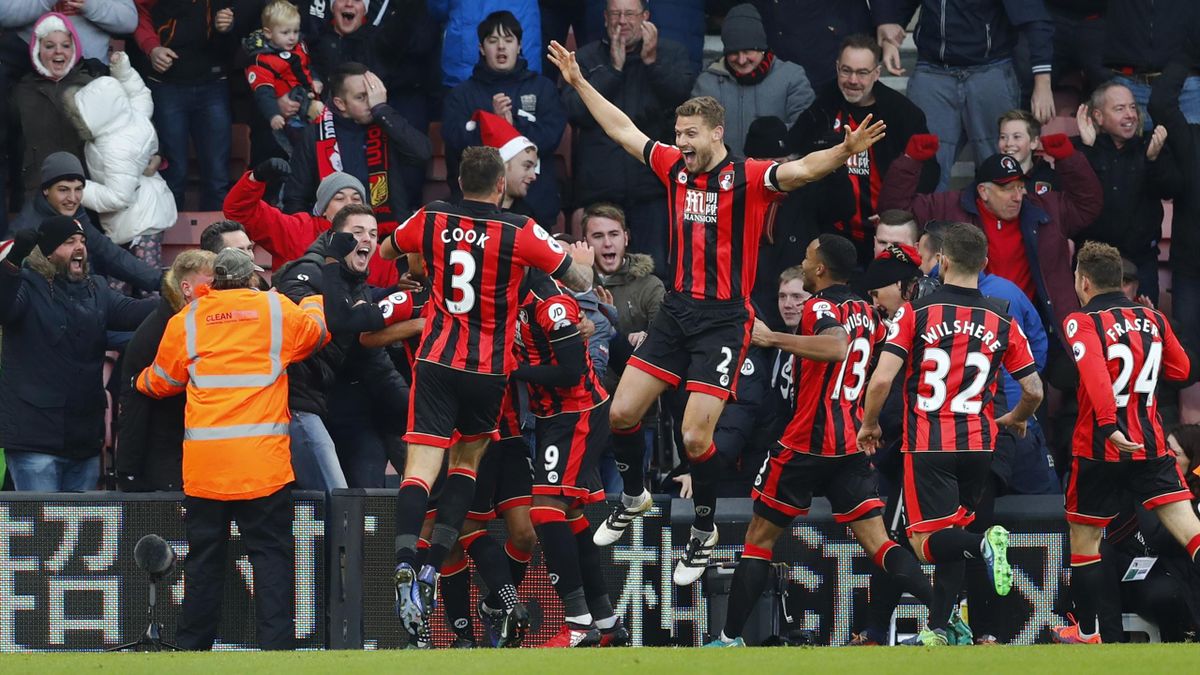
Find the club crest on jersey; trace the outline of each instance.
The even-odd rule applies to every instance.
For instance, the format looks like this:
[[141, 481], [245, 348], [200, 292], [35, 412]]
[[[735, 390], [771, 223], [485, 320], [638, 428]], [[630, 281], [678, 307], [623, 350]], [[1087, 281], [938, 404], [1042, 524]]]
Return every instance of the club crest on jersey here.
[[685, 198], [684, 221], [694, 223], [712, 224], [717, 222], [718, 216], [717, 194], [702, 190], [690, 189], [686, 193]]
[[1066, 334], [1068, 338], [1074, 337], [1078, 330], [1078, 322], [1074, 319], [1070, 319], [1066, 325]]
[[732, 189], [734, 182], [734, 175], [732, 171], [725, 171], [720, 174], [719, 179], [719, 186], [722, 191], [728, 191]]
[[1086, 354], [1086, 350], [1084, 344], [1080, 342], [1072, 343], [1072, 349], [1073, 355], [1076, 361], [1080, 361], [1084, 356]]
[[681, 170], [677, 175], [676, 181], [681, 184], [686, 184], [688, 180], [688, 175], [685, 170]]
[[1037, 181], [1035, 184], [1035, 194], [1041, 196], [1046, 194], [1050, 192], [1051, 188], [1050, 183], [1043, 181]]
[[527, 112], [534, 112], [537, 107], [537, 94], [524, 94], [520, 96], [521, 109]]

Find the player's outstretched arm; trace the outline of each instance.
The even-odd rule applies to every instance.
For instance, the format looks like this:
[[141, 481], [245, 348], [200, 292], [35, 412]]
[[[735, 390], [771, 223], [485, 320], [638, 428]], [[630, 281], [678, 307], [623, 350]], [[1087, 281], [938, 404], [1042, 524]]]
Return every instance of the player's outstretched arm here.
[[609, 137], [619, 144], [630, 154], [644, 162], [643, 151], [650, 138], [640, 131], [626, 114], [602, 96], [583, 76], [574, 54], [556, 41], [551, 41], [548, 47], [548, 58], [559, 70], [565, 82], [576, 90], [589, 112]]
[[845, 360], [849, 344], [849, 337], [845, 329], [839, 326], [826, 329], [817, 335], [797, 335], [772, 331], [760, 320], [756, 318], [752, 333], [752, 344], [762, 347], [779, 349], [809, 360], [825, 362], [841, 362]]
[[864, 151], [885, 137], [886, 125], [882, 120], [872, 122], [873, 115], [868, 115], [856, 129], [851, 131], [845, 126], [845, 136], [842, 143], [829, 149], [811, 153], [798, 159], [781, 164], [776, 171], [776, 179], [782, 191], [792, 191], [806, 184], [820, 179], [831, 173], [841, 166], [851, 157]]
[[1018, 380], [1022, 390], [1020, 399], [1017, 405], [1007, 413], [996, 419], [997, 425], [1008, 428], [1020, 437], [1024, 437], [1028, 420], [1036, 411], [1044, 396], [1042, 380], [1035, 371]]

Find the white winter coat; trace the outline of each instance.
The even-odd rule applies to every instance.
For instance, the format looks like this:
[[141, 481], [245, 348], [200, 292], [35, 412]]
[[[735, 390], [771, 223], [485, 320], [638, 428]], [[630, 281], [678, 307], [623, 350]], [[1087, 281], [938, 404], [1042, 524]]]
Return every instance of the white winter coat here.
[[126, 244], [138, 236], [158, 233], [171, 227], [178, 217], [173, 195], [161, 175], [144, 176], [143, 172], [158, 149], [157, 136], [151, 120], [153, 105], [151, 93], [139, 75], [132, 69], [125, 54], [116, 51], [111, 58], [111, 77], [100, 77], [81, 88], [74, 94], [74, 103], [87, 140], [84, 151], [89, 177], [85, 185], [82, 201], [84, 206], [99, 213], [103, 229], [116, 244]]

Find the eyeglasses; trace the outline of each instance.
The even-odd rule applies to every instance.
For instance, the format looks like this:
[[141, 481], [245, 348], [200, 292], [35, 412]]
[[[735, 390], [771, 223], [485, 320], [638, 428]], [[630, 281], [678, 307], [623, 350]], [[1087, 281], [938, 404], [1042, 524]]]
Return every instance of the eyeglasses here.
[[855, 70], [845, 66], [839, 66], [837, 69], [837, 73], [842, 77], [847, 79], [853, 76], [855, 76], [860, 79], [865, 79], [878, 71], [879, 66], [869, 69], [861, 69]]
[[633, 10], [626, 10], [624, 11], [606, 11], [605, 15], [612, 19], [618, 19], [623, 18], [631, 20], [644, 14], [644, 10], [637, 11]]

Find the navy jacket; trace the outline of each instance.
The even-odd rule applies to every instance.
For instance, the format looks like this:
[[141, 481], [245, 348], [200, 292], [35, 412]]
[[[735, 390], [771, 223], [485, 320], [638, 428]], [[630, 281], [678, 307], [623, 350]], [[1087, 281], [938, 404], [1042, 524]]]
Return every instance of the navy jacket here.
[[28, 266], [19, 269], [9, 261], [0, 264], [0, 324], [4, 325], [0, 357], [0, 446], [10, 450], [30, 451], [83, 460], [97, 455], [103, 443], [106, 398], [102, 379], [108, 330], [134, 331], [159, 303], [159, 298], [135, 300], [112, 291], [104, 278], [90, 276], [81, 281], [70, 281], [60, 275], [47, 279], [47, 262], [43, 259], [38, 272]]
[[[97, 274], [128, 283], [138, 290], [150, 293], [160, 290], [163, 275], [161, 270], [151, 266], [114, 242], [92, 224], [88, 213], [81, 207], [72, 217], [79, 221], [85, 232], [89, 263]], [[42, 221], [59, 214], [50, 205], [43, 194], [38, 193], [27, 201], [19, 216], [11, 225], [10, 234], [14, 234], [19, 230], [39, 227]]]
[[537, 145], [541, 171], [525, 199], [537, 221], [548, 229], [554, 225], [561, 207], [555, 155], [567, 123], [566, 112], [555, 84], [530, 69], [523, 58], [518, 59], [515, 69], [504, 74], [488, 69], [481, 58], [470, 78], [451, 90], [444, 99], [442, 135], [445, 143], [448, 180], [453, 195], [459, 198], [458, 165], [463, 150], [467, 147], [482, 144], [479, 130], [468, 131], [465, 126], [476, 110], [493, 111], [492, 97], [499, 92], [505, 93], [512, 101], [514, 128]]
[[922, 8], [914, 38], [918, 49], [918, 61], [953, 67], [979, 66], [1011, 58], [1017, 41], [1017, 31], [1024, 33], [1028, 41], [1033, 74], [1050, 73], [1052, 63], [1054, 26], [1041, 0], [875, 0], [880, 6], [876, 16], [886, 16], [888, 21], [906, 25], [917, 7]]

